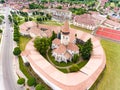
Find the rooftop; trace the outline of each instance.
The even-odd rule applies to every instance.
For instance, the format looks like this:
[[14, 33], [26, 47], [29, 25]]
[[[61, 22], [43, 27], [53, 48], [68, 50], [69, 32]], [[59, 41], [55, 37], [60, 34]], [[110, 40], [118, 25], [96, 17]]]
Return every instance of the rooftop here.
[[69, 33], [70, 32], [69, 29], [69, 22], [67, 21], [66, 20], [62, 29], [62, 32], [65, 33]]

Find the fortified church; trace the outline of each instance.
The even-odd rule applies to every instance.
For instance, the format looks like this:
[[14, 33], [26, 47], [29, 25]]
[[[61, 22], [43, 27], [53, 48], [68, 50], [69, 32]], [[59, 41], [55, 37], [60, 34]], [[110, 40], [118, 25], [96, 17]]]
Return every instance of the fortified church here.
[[70, 33], [69, 24], [67, 20], [64, 24], [64, 25], [60, 33], [60, 38], [57, 38], [52, 41], [52, 47], [51, 47], [53, 51], [52, 52], [52, 56], [54, 56], [56, 61], [61, 62], [62, 62], [62, 61], [67, 63], [67, 62], [72, 60], [72, 58], [74, 55], [75, 54], [79, 54], [79, 49], [77, 45], [75, 44], [76, 42], [74, 37], [74, 42], [70, 41], [71, 36], [70, 38]]

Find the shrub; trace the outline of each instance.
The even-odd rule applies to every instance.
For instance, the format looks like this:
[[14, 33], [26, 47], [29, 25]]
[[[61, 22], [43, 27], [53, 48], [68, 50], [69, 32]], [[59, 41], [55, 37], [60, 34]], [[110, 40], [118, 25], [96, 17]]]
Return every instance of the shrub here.
[[34, 77], [30, 77], [27, 82], [28, 86], [32, 86], [36, 85], [36, 81]]
[[19, 56], [21, 52], [20, 48], [19, 47], [15, 47], [13, 53], [14, 55]]
[[0, 28], [0, 33], [2, 33], [2, 30]]
[[75, 72], [79, 71], [79, 67], [75, 64], [73, 64], [72, 67], [69, 68], [70, 72]]
[[25, 84], [25, 79], [23, 78], [19, 78], [17, 81], [18, 84], [20, 85]]
[[72, 58], [73, 63], [76, 63], [79, 59], [79, 55], [78, 54], [74, 54], [73, 59]]
[[35, 88], [35, 90], [46, 90], [44, 86], [41, 84], [37, 84]]

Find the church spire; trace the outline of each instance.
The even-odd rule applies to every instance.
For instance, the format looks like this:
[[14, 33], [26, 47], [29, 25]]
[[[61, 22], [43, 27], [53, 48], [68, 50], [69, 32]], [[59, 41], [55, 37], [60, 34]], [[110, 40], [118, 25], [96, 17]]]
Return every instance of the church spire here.
[[70, 33], [69, 28], [69, 22], [67, 21], [65, 21], [62, 31], [63, 34], [69, 34]]

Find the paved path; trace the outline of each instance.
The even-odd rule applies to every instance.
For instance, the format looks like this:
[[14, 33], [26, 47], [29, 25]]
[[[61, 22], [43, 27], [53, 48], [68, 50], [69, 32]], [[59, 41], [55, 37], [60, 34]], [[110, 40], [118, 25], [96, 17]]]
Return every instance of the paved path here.
[[[48, 60], [51, 64], [57, 68], [61, 69], [65, 69], [69, 70], [69, 69], [73, 64], [66, 66], [58, 66], [53, 63], [50, 59], [48, 55], [48, 51], [50, 50], [48, 50], [46, 55]], [[81, 62], [81, 60], [80, 60], [76, 63], [74, 64], [77, 64]]]
[[30, 62], [31, 66], [36, 73], [52, 88], [55, 90], [85, 90], [90, 88], [91, 86], [96, 80], [104, 68], [106, 63], [106, 58], [102, 47], [98, 39], [91, 35], [78, 30], [70, 29], [71, 35], [75, 35], [76, 32], [78, 37], [78, 38], [83, 39], [81, 40], [86, 41], [90, 38], [91, 38], [93, 45], [93, 50], [92, 55], [90, 59], [86, 65], [82, 68], [81, 67], [80, 72], [72, 73], [65, 74], [56, 69], [56, 68], [47, 61], [46, 61], [44, 57], [39, 54], [40, 53], [35, 51], [37, 50], [34, 48], [34, 44], [32, 40], [26, 45], [25, 51], [22, 52], [22, 57], [26, 57], [29, 62]]

